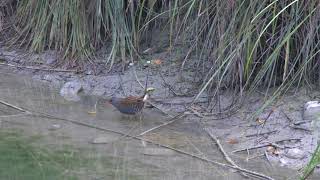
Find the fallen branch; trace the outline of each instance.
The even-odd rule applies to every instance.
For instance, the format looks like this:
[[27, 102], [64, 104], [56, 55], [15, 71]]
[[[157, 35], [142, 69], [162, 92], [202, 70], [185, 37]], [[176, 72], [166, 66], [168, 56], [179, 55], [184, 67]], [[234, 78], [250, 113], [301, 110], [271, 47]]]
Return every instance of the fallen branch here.
[[28, 69], [35, 70], [47, 71], [62, 72], [72, 72], [77, 73], [80, 71], [76, 70], [69, 70], [61, 69], [45, 68], [39, 67], [29, 66], [25, 66], [17, 65], [6, 63], [0, 63], [0, 65], [5, 66], [13, 67], [18, 68]]
[[232, 153], [240, 152], [254, 149], [257, 149], [269, 146], [273, 146], [279, 148], [284, 148], [276, 144], [278, 143], [286, 141], [293, 141], [291, 140], [297, 141], [301, 141], [301, 139], [297, 138], [292, 138], [290, 139], [286, 139], [280, 140], [273, 142], [269, 142], [265, 144], [255, 146], [247, 148], [245, 148], [237, 150], [232, 151]]
[[278, 132], [278, 130], [275, 130], [271, 131], [265, 132], [250, 134], [245, 136], [245, 137], [249, 137], [263, 135], [274, 133]]
[[275, 111], [275, 108], [272, 108], [263, 122], [262, 126], [258, 133], [258, 135], [260, 135], [262, 130], [265, 126], [268, 120]]
[[166, 112], [161, 108], [156, 105], [154, 105], [156, 104], [150, 101], [147, 101], [147, 103], [151, 104], [151, 105], [160, 111], [164, 114], [172, 118], [173, 118], [175, 117]]
[[[48, 119], [52, 119], [59, 120], [72, 123], [77, 125], [91, 128], [107, 132], [110, 132], [129, 137], [133, 139], [144, 141], [165, 148], [172, 150], [181, 154], [183, 154], [191, 157], [196, 158], [205, 162], [211, 163], [217, 165], [221, 167], [232, 169], [242, 172], [261, 179], [274, 180], [274, 179], [270, 177], [260, 173], [241, 168], [237, 166], [231, 165], [226, 164], [211, 160], [205, 157], [201, 157], [197, 155], [193, 154], [190, 153], [183, 150], [172, 147], [168, 145], [163, 144], [150, 140], [135, 136], [129, 135], [129, 134], [114, 130], [100, 127], [93, 125], [84, 123], [69, 119], [57, 117], [49, 114], [32, 111], [28, 111], [16, 106], [14, 106], [10, 104], [5, 102], [5, 105], [13, 106], [15, 108], [21, 110], [25, 112], [33, 112], [27, 115], [29, 115], [48, 118]], [[0, 101], [2, 104], [3, 102]]]
[[274, 146], [279, 148], [279, 146], [275, 144], [271, 143], [266, 143], [268, 144], [265, 144], [254, 146], [247, 148], [245, 148], [237, 150], [232, 151], [232, 153], [235, 153], [245, 151], [256, 149], [257, 149], [269, 146]]
[[[218, 138], [211, 133], [208, 129], [209, 128], [203, 128], [205, 132], [209, 135], [212, 140], [214, 140], [218, 147], [221, 152], [226, 160], [228, 162], [235, 167], [240, 168], [230, 157], [226, 152], [220, 142]], [[242, 172], [241, 174], [245, 177], [249, 177], [248, 176], [247, 174]]]
[[30, 115], [38, 116], [47, 117], [45, 118], [60, 120], [72, 123], [78, 125], [87, 127], [107, 132], [110, 132], [129, 137], [133, 139], [144, 141], [161, 147], [166, 148], [185, 155], [201, 160], [205, 162], [211, 163], [219, 166], [225, 168], [233, 169], [250, 175], [261, 179], [274, 180], [274, 179], [270, 177], [260, 173], [241, 168], [237, 166], [231, 165], [226, 164], [211, 160], [205, 157], [201, 157], [197, 155], [193, 154], [190, 153], [183, 150], [172, 147], [168, 145], [163, 144], [150, 140], [135, 136], [129, 135], [129, 134], [114, 130], [110, 129], [108, 129], [84, 123], [73, 120], [57, 117], [48, 114], [42, 113], [38, 113], [36, 114], [32, 114]]
[[194, 115], [198, 116], [200, 118], [205, 118], [203, 115], [194, 109], [190, 107], [187, 107], [188, 110], [192, 111]]
[[30, 114], [32, 113], [28, 111], [17, 106], [11, 104], [7, 102], [0, 100], [0, 104], [2, 104], [17, 110], [24, 112], [28, 114]]
[[0, 118], [5, 118], [14, 117], [25, 116], [29, 114], [30, 113], [22, 113], [20, 114], [16, 114], [8, 115], [4, 115], [0, 116]]
[[293, 123], [293, 125], [299, 125], [312, 122], [312, 120], [306, 120], [308, 121], [303, 120], [302, 121], [298, 121]]
[[263, 155], [267, 158], [266, 159], [271, 166], [272, 166], [272, 163], [271, 162], [267, 151], [265, 151]]
[[310, 132], [308, 133], [312, 132], [312, 130], [304, 127], [300, 127], [295, 125], [289, 125], [289, 127], [297, 130], [300, 130]]
[[184, 113], [180, 114], [170, 119], [173, 119], [169, 121], [161, 124], [161, 125], [156, 126], [145, 131], [139, 134], [138, 136], [143, 136], [145, 134], [160, 128], [168, 125], [171, 124], [184, 117], [186, 115]]

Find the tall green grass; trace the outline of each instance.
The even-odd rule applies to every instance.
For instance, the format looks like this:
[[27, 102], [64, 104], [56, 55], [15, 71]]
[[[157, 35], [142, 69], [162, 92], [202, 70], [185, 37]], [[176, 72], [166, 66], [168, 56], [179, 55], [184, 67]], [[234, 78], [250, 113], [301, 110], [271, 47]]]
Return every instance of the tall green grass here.
[[153, 7], [156, 1], [143, 1], [138, 4], [134, 1], [114, 0], [97, 0], [93, 1], [89, 0], [73, 0], [69, 1], [55, 0], [35, 0], [33, 1], [23, 0], [18, 1], [14, 24], [16, 32], [16, 36], [11, 43], [18, 44], [36, 52], [40, 52], [46, 49], [53, 49], [64, 52], [64, 57], [75, 58], [92, 57], [93, 53], [104, 45], [111, 46], [112, 51], [106, 60], [106, 64], [113, 65], [117, 56], [121, 57], [121, 61], [127, 61], [127, 58], [133, 57], [133, 53], [138, 53], [141, 36], [148, 28], [147, 24], [151, 22], [150, 18], [153, 17]]
[[316, 166], [320, 164], [320, 146], [318, 143], [318, 145], [310, 160], [308, 164], [305, 168], [303, 174], [300, 179], [303, 180], [307, 179], [309, 177], [316, 167]]
[[[215, 102], [222, 89], [228, 88], [243, 96], [244, 92], [254, 92], [259, 88], [263, 88], [267, 98], [269, 89], [276, 87], [269, 98], [259, 112], [268, 105], [292, 87], [304, 86], [310, 88], [320, 84], [319, 62], [320, 42], [320, 19], [319, 0], [263, 0], [259, 1], [245, 0], [240, 1], [232, 0], [96, 0], [70, 0], [66, 1], [58, 0], [14, 0], [16, 4], [16, 9], [12, 23], [13, 28], [16, 32], [15, 37], [11, 42], [28, 48], [33, 51], [40, 52], [46, 49], [54, 49], [64, 52], [65, 57], [75, 58], [82, 57], [90, 57], [104, 45], [111, 47], [111, 51], [105, 62], [110, 68], [116, 63], [138, 60], [143, 40], [149, 41], [148, 36], [159, 36], [152, 33], [154, 27], [163, 32], [167, 33], [168, 40], [167, 44], [174, 53], [177, 44], [182, 45], [187, 48], [185, 57], [181, 63], [181, 71], [196, 71], [201, 80], [201, 85], [195, 99], [199, 98], [205, 91], [210, 95], [208, 111], [215, 109]], [[170, 59], [165, 60], [170, 63]]]
[[204, 92], [208, 92], [214, 102], [222, 87], [226, 87], [241, 93], [245, 91], [253, 92], [260, 87], [268, 90], [273, 87], [280, 87], [273, 96], [277, 97], [292, 85], [299, 86], [310, 86], [314, 84], [319, 84], [319, 65], [318, 61], [319, 37], [319, 3], [315, 0], [308, 1], [294, 0], [269, 0], [257, 1], [245, 0], [241, 1], [231, 0], [137, 0], [72, 0], [68, 1], [38, 0], [31, 1], [21, 0], [17, 2], [14, 25], [16, 32], [13, 42], [29, 48], [34, 51], [42, 51], [46, 49], [54, 49], [64, 52], [65, 57], [92, 57], [95, 51], [106, 45], [110, 47], [111, 51], [105, 62], [111, 68], [118, 58], [122, 63], [139, 60], [142, 42], [150, 42], [149, 37], [155, 37], [159, 35], [152, 32], [154, 28], [167, 34], [167, 43], [174, 52], [177, 44], [182, 45], [186, 48], [186, 57], [181, 64], [181, 71], [196, 70], [202, 82], [197, 98]]

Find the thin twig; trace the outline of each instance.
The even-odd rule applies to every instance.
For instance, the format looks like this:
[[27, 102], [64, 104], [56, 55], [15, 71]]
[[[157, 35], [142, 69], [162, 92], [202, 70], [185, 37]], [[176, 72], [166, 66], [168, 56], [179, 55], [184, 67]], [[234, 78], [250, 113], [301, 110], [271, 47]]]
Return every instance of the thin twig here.
[[301, 143], [301, 138], [287, 138], [289, 139], [284, 139], [276, 141], [273, 143], [278, 143], [286, 141], [300, 141]]
[[191, 145], [198, 153], [200, 155], [203, 157], [206, 155], [193, 143], [190, 139], [186, 137], [185, 139], [190, 143], [188, 144], [192, 144]]
[[278, 147], [278, 145], [270, 143], [266, 143], [268, 144], [264, 144], [250, 147], [236, 150], [232, 151], [232, 153], [235, 153], [245, 151], [256, 149], [257, 149], [269, 146], [274, 146]]
[[274, 112], [275, 110], [275, 108], [272, 108], [265, 119], [262, 125], [262, 128], [258, 131], [258, 135], [260, 135], [262, 130], [265, 126], [267, 122], [267, 121], [271, 116]]
[[285, 110], [280, 110], [280, 112], [282, 112], [288, 121], [291, 123], [293, 122], [292, 118], [290, 118], [288, 114], [283, 111]]
[[11, 104], [7, 102], [0, 100], [0, 104], [2, 104], [12, 108], [26, 113], [30, 114], [32, 113], [28, 111], [17, 106]]
[[143, 136], [145, 134], [160, 128], [168, 125], [171, 124], [184, 117], [185, 115], [186, 114], [182, 113], [178, 115], [170, 119], [173, 119], [171, 120], [166, 122], [154, 127], [147, 130], [139, 134], [138, 136]]
[[[230, 157], [226, 152], [220, 142], [218, 138], [211, 133], [208, 129], [209, 128], [203, 128], [204, 130], [209, 136], [212, 140], [214, 140], [222, 154], [223, 154], [224, 157], [227, 161], [228, 162], [235, 167], [241, 168], [230, 158]], [[245, 177], [248, 177], [248, 175], [242, 172], [241, 174]]]
[[298, 121], [293, 123], [293, 125], [299, 125], [312, 122], [312, 120], [306, 120], [308, 121], [303, 120], [302, 121]]
[[30, 113], [22, 113], [20, 114], [16, 114], [8, 115], [4, 115], [0, 116], [0, 118], [7, 118], [14, 117], [25, 116], [29, 114]]
[[272, 130], [274, 131], [270, 131], [258, 133], [251, 134], [244, 136], [247, 137], [258, 136], [261, 135], [259, 136], [264, 135], [278, 132], [278, 130]]
[[273, 142], [269, 142], [265, 144], [255, 146], [247, 148], [245, 148], [237, 150], [232, 151], [232, 153], [233, 153], [249, 150], [262, 148], [268, 146], [273, 146], [279, 148], [284, 148], [276, 144], [279, 143], [286, 141], [301, 141], [301, 139], [297, 138], [290, 138], [288, 139], [284, 139]]
[[[26, 112], [34, 112], [28, 115], [43, 117], [50, 119], [60, 120], [63, 121], [72, 123], [77, 125], [91, 128], [107, 132], [110, 132], [130, 137], [130, 138], [147, 142], [165, 148], [170, 149], [181, 154], [182, 154], [207, 162], [217, 165], [221, 167], [237, 170], [261, 179], [274, 180], [274, 179], [270, 177], [260, 173], [241, 168], [237, 166], [231, 165], [226, 164], [211, 160], [205, 157], [201, 157], [198, 155], [192, 154], [183, 150], [172, 147], [168, 145], [163, 144], [150, 140], [142, 138], [135, 136], [129, 135], [126, 133], [110, 129], [100, 127], [89, 124], [84, 123], [69, 119], [57, 117], [49, 114], [31, 111], [29, 111], [23, 110]], [[18, 109], [23, 109], [18, 107], [14, 107]], [[7, 103], [5, 103], [9, 105], [11, 104]]]
[[289, 125], [289, 127], [297, 130], [301, 130], [309, 132], [313, 131], [312, 130], [304, 127], [301, 127], [293, 125]]
[[269, 156], [267, 151], [265, 151], [263, 155], [265, 156], [269, 164], [272, 166]]
[[200, 118], [205, 118], [203, 115], [194, 109], [190, 107], [191, 108], [187, 107], [188, 110], [192, 111], [194, 115], [198, 116]]
[[150, 101], [147, 101], [147, 103], [151, 104], [151, 105], [160, 111], [164, 114], [170, 117], [170, 118], [174, 118], [175, 117], [171, 115], [165, 111], [157, 105], [154, 103]]
[[31, 66], [27, 66], [15, 65], [7, 63], [0, 63], [0, 65], [5, 66], [13, 67], [17, 68], [21, 68], [35, 70], [47, 71], [62, 72], [80, 72], [77, 70], [69, 70], [59, 69], [47, 68], [37, 67]]
[[135, 67], [133, 67], [133, 72], [136, 80], [141, 87], [143, 90], [144, 88], [144, 86], [139, 79], [137, 73], [135, 69]]
[[160, 72], [157, 68], [157, 70], [163, 82], [164, 86], [164, 87], [168, 87], [169, 91], [170, 91], [176, 96], [181, 96], [179, 97], [184, 96], [185, 96], [185, 95], [177, 93], [178, 92], [175, 92], [174, 88], [168, 83], [166, 81], [161, 72], [161, 70]]
[[270, 177], [260, 173], [241, 168], [237, 166], [231, 165], [226, 164], [215, 161], [209, 159], [204, 157], [200, 157], [199, 155], [192, 154], [183, 150], [172, 147], [168, 145], [163, 144], [150, 140], [135, 136], [129, 135], [125, 133], [110, 129], [108, 129], [80, 122], [73, 120], [57, 117], [48, 114], [42, 113], [38, 113], [40, 114], [30, 114], [32, 115], [46, 117], [46, 118], [60, 120], [72, 123], [78, 125], [87, 127], [103, 131], [111, 132], [125, 136], [127, 136], [133, 139], [144, 141], [165, 148], [172, 150], [181, 154], [182, 154], [207, 162], [217, 165], [221, 167], [237, 170], [261, 179], [274, 180], [274, 179]]

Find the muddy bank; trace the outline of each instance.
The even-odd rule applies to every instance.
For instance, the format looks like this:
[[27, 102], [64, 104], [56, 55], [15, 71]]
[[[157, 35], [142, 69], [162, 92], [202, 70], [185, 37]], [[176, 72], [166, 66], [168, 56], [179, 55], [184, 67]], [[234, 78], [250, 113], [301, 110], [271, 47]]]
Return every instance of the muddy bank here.
[[[199, 84], [200, 77], [197, 77], [197, 73], [192, 71], [188, 72], [177, 73], [181, 63], [181, 55], [177, 54], [172, 54], [166, 51], [161, 52], [153, 55], [145, 55], [146, 61], [132, 66], [125, 65], [126, 70], [122, 72], [122, 64], [115, 64], [111, 71], [105, 67], [105, 60], [108, 54], [102, 55], [91, 64], [90, 62], [83, 62], [80, 69], [69, 64], [60, 65], [59, 56], [52, 51], [48, 51], [42, 54], [28, 54], [21, 51], [11, 51], [1, 48], [0, 55], [1, 63], [10, 65], [2, 65], [1, 68], [9, 69], [18, 74], [32, 76], [32, 78], [46, 83], [51, 86], [62, 88], [61, 95], [68, 94], [76, 94], [78, 90], [83, 92], [84, 94], [108, 98], [114, 95], [116, 96], [139, 95], [143, 94], [146, 78], [149, 73], [148, 86], [157, 89], [152, 95], [155, 101], [160, 101], [165, 100], [165, 104], [175, 104], [175, 111], [184, 111], [183, 104], [190, 102], [197, 91]], [[152, 64], [147, 68], [144, 67], [147, 61], [151, 61], [157, 59], [161, 59], [161, 65], [156, 65]], [[79, 98], [70, 97], [70, 100], [79, 100]], [[171, 106], [164, 109], [166, 111], [171, 110]]]
[[[319, 92], [308, 92], [304, 90], [290, 92], [284, 97], [265, 110], [256, 121], [248, 118], [255, 111], [262, 106], [265, 95], [258, 92], [252, 95], [240, 106], [231, 111], [226, 109], [224, 113], [211, 113], [205, 112], [206, 100], [206, 94], [203, 94], [198, 103], [193, 106], [185, 120], [185, 124], [190, 126], [180, 126], [178, 131], [190, 131], [198, 133], [204, 133], [202, 127], [193, 125], [201, 123], [220, 139], [222, 145], [230, 156], [241, 162], [243, 166], [250, 166], [250, 162], [260, 158], [266, 163], [270, 163], [274, 166], [283, 166], [297, 170], [306, 165], [316, 146], [316, 140], [312, 132], [311, 122], [304, 120], [302, 115], [304, 104], [309, 101], [319, 99]], [[21, 51], [6, 50], [2, 48], [0, 54], [1, 63], [0, 72], [13, 73], [32, 77], [35, 81], [40, 81], [53, 88], [59, 89], [59, 94], [69, 101], [87, 102], [86, 96], [94, 96], [98, 99], [105, 99], [112, 96], [139, 95], [143, 94], [143, 88], [148, 72], [143, 63], [128, 67], [126, 71], [121, 72], [121, 65], [111, 72], [104, 67], [103, 58], [96, 60], [95, 65], [84, 64], [82, 69], [78, 69], [59, 65], [59, 59], [52, 50], [41, 54], [28, 54]], [[189, 71], [178, 74], [180, 64], [181, 54], [172, 54], [165, 51], [146, 55], [146, 59], [161, 59], [163, 63], [159, 66], [149, 66], [148, 86], [157, 89], [152, 95], [151, 102], [157, 106], [150, 111], [173, 115], [186, 110], [187, 104], [191, 102], [199, 87], [199, 78], [196, 72]], [[220, 96], [220, 105], [222, 109], [230, 106], [233, 102], [232, 96], [226, 92]], [[167, 128], [178, 127], [173, 124]]]

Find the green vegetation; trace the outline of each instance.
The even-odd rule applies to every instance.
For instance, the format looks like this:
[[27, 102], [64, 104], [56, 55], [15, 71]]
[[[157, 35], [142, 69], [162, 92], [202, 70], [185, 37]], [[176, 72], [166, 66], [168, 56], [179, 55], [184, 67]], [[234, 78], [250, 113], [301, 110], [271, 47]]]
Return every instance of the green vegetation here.
[[[105, 62], [111, 69], [117, 58], [123, 62], [130, 60], [138, 61], [140, 56], [140, 46], [152, 36], [157, 37], [159, 32], [164, 32], [167, 45], [171, 51], [181, 51], [174, 45], [179, 44], [188, 49], [184, 52], [187, 56], [181, 63], [181, 70], [195, 70], [202, 80], [202, 85], [198, 92], [209, 91], [213, 96], [217, 94], [221, 88], [229, 87], [239, 92], [247, 90], [253, 91], [260, 86], [268, 89], [272, 87], [281, 87], [274, 93], [274, 97], [284, 92], [293, 85], [309, 85], [318, 83], [319, 69], [318, 57], [319, 49], [319, 36], [318, 5], [318, 1], [281, 1], [277, 0], [251, 1], [219, 0], [215, 1], [207, 0], [142, 0], [138, 1], [120, 0], [99, 0], [95, 1], [83, 0], [58, 1], [26, 0], [20, 1], [8, 1], [7, 6], [12, 6], [16, 8], [12, 13], [5, 10], [13, 8], [2, 8], [3, 14], [11, 14], [15, 18], [10, 24], [15, 33], [8, 41], [31, 49], [29, 50], [40, 52], [46, 49], [55, 49], [65, 53], [65, 59], [89, 59], [80, 57], [92, 57], [97, 50], [106, 45], [111, 51]], [[157, 34], [152, 34], [155, 29]], [[193, 66], [188, 66], [189, 62]]]
[[[262, 86], [266, 91], [266, 98], [273, 87], [272, 95], [258, 113], [290, 88], [303, 86], [312, 88], [320, 83], [319, 56], [320, 49], [319, 32], [320, 24], [319, 2], [315, 0], [306, 1], [292, 0], [263, 0], [259, 1], [243, 0], [239, 1], [233, 0], [106, 0], [69, 0], [65, 1], [57, 0], [12, 0], [0, 4], [0, 20], [2, 32], [10, 34], [6, 42], [26, 47], [33, 51], [40, 52], [46, 49], [54, 49], [64, 53], [65, 60], [76, 59], [87, 59], [94, 56], [95, 52], [105, 45], [111, 49], [109, 56], [105, 60], [106, 66], [112, 67], [114, 63], [140, 60], [141, 48], [145, 41], [149, 42], [149, 38], [159, 34], [153, 34], [153, 30], [166, 34], [167, 45], [171, 52], [181, 51], [181, 45], [186, 49], [184, 59], [179, 63], [181, 71], [196, 71], [201, 80], [200, 92], [194, 96], [198, 98], [206, 90], [210, 96], [208, 110], [212, 110], [218, 95], [221, 89], [229, 88], [241, 95], [255, 91]], [[10, 17], [8, 21], [4, 22], [4, 17]], [[171, 63], [170, 58], [166, 62]]]
[[316, 166], [320, 164], [320, 145], [318, 145], [309, 162], [303, 173], [303, 175], [300, 179], [302, 180], [307, 179], [307, 178], [313, 171], [316, 167]]
[[0, 133], [0, 179], [31, 180], [41, 180], [45, 179], [47, 180], [66, 179], [70, 180], [77, 179], [87, 179], [92, 176], [104, 179], [113, 179], [117, 177], [130, 177], [130, 179], [140, 179], [126, 171], [118, 172], [115, 166], [114, 168], [112, 162], [117, 162], [117, 159], [113, 158], [99, 157], [91, 157], [89, 153], [85, 153], [85, 150], [81, 151], [70, 146], [66, 146], [62, 148], [56, 148], [42, 147], [36, 142], [41, 138], [37, 136], [31, 137], [23, 137], [22, 134], [15, 132], [4, 132], [3, 129]]
[[75, 179], [75, 177], [67, 175], [64, 175], [64, 170], [70, 168], [70, 163], [74, 164], [79, 163], [79, 159], [75, 156], [70, 156], [70, 152], [51, 152], [47, 150], [35, 148], [31, 144], [34, 138], [23, 138], [17, 133], [0, 132], [0, 137], [0, 179], [28, 179], [32, 180], [43, 179]]

